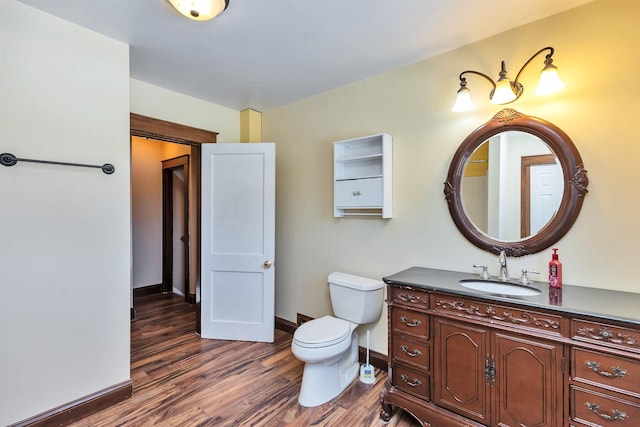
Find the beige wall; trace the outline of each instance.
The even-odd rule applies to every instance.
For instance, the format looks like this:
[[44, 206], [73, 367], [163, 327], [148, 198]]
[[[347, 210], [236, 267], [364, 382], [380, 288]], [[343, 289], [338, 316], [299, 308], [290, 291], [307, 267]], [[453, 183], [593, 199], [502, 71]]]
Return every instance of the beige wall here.
[[155, 118], [211, 131], [218, 133], [217, 142], [240, 142], [240, 111], [217, 105], [203, 100], [166, 89], [135, 79], [130, 79], [130, 85], [131, 99], [130, 104], [131, 112]]
[[150, 140], [132, 136], [131, 149], [132, 224], [132, 265], [133, 273], [132, 288], [138, 288], [162, 283], [162, 182], [162, 161], [184, 155], [191, 155], [191, 146]]
[[[554, 59], [567, 89], [551, 97], [537, 98], [533, 93], [543, 57], [527, 68], [521, 79], [526, 88], [522, 98], [508, 106], [549, 121], [566, 130], [580, 151], [591, 182], [582, 212], [571, 231], [558, 243], [566, 284], [640, 292], [636, 268], [639, 254], [640, 228], [637, 224], [640, 200], [634, 189], [638, 184], [637, 167], [640, 151], [636, 101], [640, 93], [640, 87], [634, 84], [640, 60], [633, 43], [640, 38], [640, 4], [634, 0], [600, 0], [407, 67], [399, 69], [263, 113], [263, 139], [277, 141], [277, 260], [276, 315], [294, 321], [298, 312], [317, 317], [330, 311], [326, 275], [335, 270], [378, 278], [415, 265], [470, 272], [474, 263], [489, 264], [492, 275], [497, 273], [497, 259], [467, 242], [452, 223], [443, 195], [443, 184], [451, 158], [463, 138], [500, 109], [488, 102], [489, 83], [471, 75], [468, 82], [478, 109], [468, 114], [450, 112], [458, 86], [458, 73], [472, 68], [498, 77], [500, 60], [505, 60], [512, 79], [522, 64], [538, 49], [550, 45], [556, 48]], [[332, 215], [332, 141], [378, 133], [383, 131], [394, 136], [394, 217], [389, 220], [358, 218], [335, 219]], [[545, 272], [551, 251], [508, 261], [512, 277], [523, 268]], [[372, 349], [386, 353], [386, 315], [372, 330]]]
[[95, 169], [21, 162], [11, 168], [0, 167], [0, 223], [2, 230], [0, 241], [1, 298], [0, 303], [0, 425], [7, 425], [128, 380], [130, 376], [129, 333], [130, 255], [129, 78], [129, 55], [128, 46], [24, 5], [14, 0], [0, 0], [0, 152], [10, 152], [18, 157], [100, 165], [111, 162], [117, 168], [112, 176]]

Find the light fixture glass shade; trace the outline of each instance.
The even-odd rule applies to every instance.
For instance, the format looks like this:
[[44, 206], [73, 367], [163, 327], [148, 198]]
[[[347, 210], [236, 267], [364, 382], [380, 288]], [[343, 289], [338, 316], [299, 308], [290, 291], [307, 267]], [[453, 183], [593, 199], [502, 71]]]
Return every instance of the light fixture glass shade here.
[[469, 89], [465, 87], [461, 87], [458, 91], [455, 103], [452, 109], [453, 112], [463, 112], [473, 110], [474, 106], [472, 102]]
[[517, 97], [513, 90], [511, 85], [511, 81], [507, 78], [500, 78], [496, 83], [496, 87], [493, 94], [491, 98], [491, 103], [496, 104], [505, 104], [514, 101]]
[[537, 88], [534, 93], [542, 96], [551, 94], [562, 90], [565, 86], [563, 82], [560, 79], [557, 72], [557, 67], [550, 64], [545, 66], [541, 73]]
[[205, 21], [213, 19], [225, 10], [228, 5], [228, 0], [168, 0], [181, 14], [191, 19], [201, 21]]

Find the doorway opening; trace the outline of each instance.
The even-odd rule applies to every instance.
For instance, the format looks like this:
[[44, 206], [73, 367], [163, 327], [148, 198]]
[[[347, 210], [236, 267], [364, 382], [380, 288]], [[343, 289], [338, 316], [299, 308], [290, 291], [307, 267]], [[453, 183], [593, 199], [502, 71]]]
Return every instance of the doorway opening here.
[[[153, 149], [153, 144], [164, 143], [166, 151], [158, 162], [153, 161], [148, 168], [154, 168], [159, 183], [150, 191], [132, 191], [132, 204], [134, 209], [139, 205], [143, 209], [155, 209], [166, 213], [155, 213], [155, 224], [142, 220], [143, 229], [155, 228], [158, 232], [149, 232], [155, 236], [143, 242], [137, 241], [136, 237], [138, 232], [132, 223], [132, 238], [134, 249], [132, 295], [145, 288], [158, 292], [174, 293], [174, 277], [176, 268], [184, 268], [184, 274], [179, 276], [175, 288], [179, 294], [183, 290], [187, 302], [196, 304], [195, 330], [200, 333], [199, 285], [200, 281], [200, 243], [199, 238], [201, 226], [200, 215], [201, 196], [200, 191], [200, 158], [201, 144], [216, 143], [217, 133], [130, 113], [130, 133], [132, 141], [132, 182], [139, 171], [133, 155], [134, 148]], [[143, 264], [137, 263], [136, 256], [138, 260], [149, 261]], [[149, 276], [145, 279], [141, 278], [145, 273]], [[137, 196], [144, 200], [136, 200]], [[135, 266], [144, 265], [140, 269]]]
[[197, 302], [195, 289], [191, 289], [190, 285], [189, 232], [189, 219], [190, 213], [189, 204], [189, 179], [190, 175], [189, 160], [190, 155], [183, 155], [172, 159], [162, 160], [162, 284], [161, 289], [163, 293], [174, 293], [183, 297], [186, 302], [193, 304]]

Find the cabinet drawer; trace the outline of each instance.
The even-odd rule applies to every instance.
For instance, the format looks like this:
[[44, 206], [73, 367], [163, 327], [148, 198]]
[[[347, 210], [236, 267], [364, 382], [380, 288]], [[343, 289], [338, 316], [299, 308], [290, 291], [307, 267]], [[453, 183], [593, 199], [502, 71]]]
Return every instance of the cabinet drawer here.
[[429, 340], [429, 316], [425, 313], [394, 307], [392, 311], [392, 327], [395, 332], [426, 340]]
[[571, 332], [574, 339], [623, 349], [640, 353], [640, 331], [604, 324], [577, 319], [573, 319], [571, 323]]
[[421, 343], [396, 335], [393, 339], [393, 346], [392, 353], [395, 360], [405, 363], [414, 365], [418, 368], [428, 371], [429, 369], [429, 346], [425, 343]]
[[485, 303], [480, 301], [468, 300], [464, 298], [438, 294], [432, 294], [431, 306], [432, 310], [445, 314], [463, 317], [463, 318], [486, 321], [494, 325], [501, 324], [510, 328], [516, 326], [545, 332], [557, 336], [562, 335], [561, 327], [562, 323], [562, 317], [556, 315], [494, 304]]
[[393, 370], [393, 384], [399, 389], [430, 401], [430, 379], [429, 375], [400, 365], [394, 365]]
[[395, 287], [390, 287], [390, 293], [389, 298], [391, 302], [398, 304], [402, 304], [418, 308], [428, 309], [429, 305], [429, 294], [426, 292], [422, 292], [418, 290]]
[[636, 427], [640, 425], [640, 403], [621, 399], [614, 396], [604, 394], [590, 390], [572, 386], [570, 392], [570, 402], [571, 400], [570, 416], [572, 420], [592, 426]]
[[572, 376], [574, 380], [591, 383], [612, 390], [634, 394], [635, 396], [640, 397], [640, 361], [623, 358], [583, 349], [572, 349]]

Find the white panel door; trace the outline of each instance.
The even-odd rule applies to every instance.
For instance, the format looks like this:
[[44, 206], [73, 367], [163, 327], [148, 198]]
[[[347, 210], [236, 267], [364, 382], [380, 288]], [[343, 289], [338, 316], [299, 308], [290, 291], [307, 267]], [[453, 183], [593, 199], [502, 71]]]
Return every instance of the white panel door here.
[[274, 338], [275, 220], [275, 143], [270, 143], [202, 144], [202, 215], [201, 298], [201, 333], [203, 338], [272, 342]]

